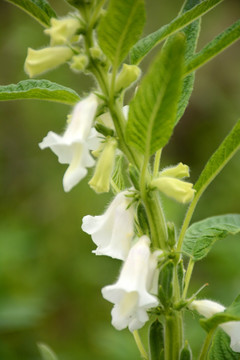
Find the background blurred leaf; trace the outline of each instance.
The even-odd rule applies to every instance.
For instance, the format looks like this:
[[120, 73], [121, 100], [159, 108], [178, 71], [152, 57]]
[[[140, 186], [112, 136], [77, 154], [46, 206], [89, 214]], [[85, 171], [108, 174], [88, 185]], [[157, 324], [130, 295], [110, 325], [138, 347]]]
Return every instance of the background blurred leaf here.
[[57, 357], [49, 346], [45, 344], [41, 343], [39, 343], [38, 346], [40, 352], [42, 356], [42, 359], [45, 360], [57, 360]]

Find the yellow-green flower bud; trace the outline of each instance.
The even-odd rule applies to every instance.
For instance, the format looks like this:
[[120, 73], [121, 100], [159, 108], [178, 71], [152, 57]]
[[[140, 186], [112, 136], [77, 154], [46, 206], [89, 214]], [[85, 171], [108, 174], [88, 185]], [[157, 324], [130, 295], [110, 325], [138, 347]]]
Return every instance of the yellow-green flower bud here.
[[25, 61], [24, 68], [26, 73], [31, 77], [41, 74], [58, 66], [64, 63], [70, 59], [74, 55], [71, 49], [67, 47], [63, 46], [58, 46], [56, 47], [49, 47], [38, 50], [33, 50], [35, 49], [28, 48], [28, 52], [27, 57]]
[[171, 167], [169, 167], [161, 171], [159, 175], [162, 176], [167, 176], [182, 179], [180, 178], [188, 177], [190, 176], [189, 171], [189, 167], [180, 162], [178, 165]]
[[123, 64], [123, 66], [116, 80], [116, 86], [115, 88], [116, 92], [120, 91], [121, 89], [125, 89], [127, 88], [140, 77], [141, 73], [141, 71], [139, 67], [135, 65], [131, 65]]
[[44, 30], [44, 33], [50, 36], [50, 45], [53, 46], [59, 45], [63, 45], [67, 43], [71, 40], [76, 33], [77, 31], [80, 27], [80, 23], [78, 19], [70, 17], [66, 18], [60, 19], [51, 18], [51, 27], [47, 29]]
[[89, 182], [90, 187], [98, 193], [108, 192], [110, 187], [110, 183], [112, 171], [113, 171], [115, 155], [115, 151], [117, 146], [117, 142], [116, 139], [109, 137], [106, 141], [105, 146], [98, 160], [96, 167], [95, 172], [92, 178]]
[[92, 58], [97, 60], [101, 60], [103, 56], [103, 54], [100, 48], [98, 47], [91, 47], [89, 50]]
[[163, 193], [169, 197], [174, 199], [179, 202], [183, 203], [187, 203], [191, 201], [193, 199], [195, 191], [192, 184], [172, 177], [162, 176], [160, 176], [152, 181], [150, 185], [151, 187], [155, 187], [157, 188]]
[[89, 61], [87, 56], [82, 54], [80, 54], [72, 57], [72, 61], [71, 62], [70, 67], [72, 70], [81, 71], [85, 70], [87, 66]]

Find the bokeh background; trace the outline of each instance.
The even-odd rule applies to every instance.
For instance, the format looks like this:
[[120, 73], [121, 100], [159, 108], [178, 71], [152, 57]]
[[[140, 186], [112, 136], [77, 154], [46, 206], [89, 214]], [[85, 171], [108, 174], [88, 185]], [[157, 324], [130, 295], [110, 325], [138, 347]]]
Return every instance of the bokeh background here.
[[[104, 257], [96, 257], [91, 252], [94, 248], [92, 241], [81, 229], [81, 220], [84, 215], [102, 213], [111, 195], [97, 195], [89, 189], [87, 183], [91, 174], [69, 193], [63, 193], [62, 180], [65, 168], [57, 162], [55, 155], [48, 150], [40, 151], [38, 144], [50, 129], [60, 133], [64, 127], [66, 116], [71, 110], [68, 106], [45, 102], [26, 100], [0, 103], [0, 197], [0, 360], [34, 360], [40, 359], [36, 343], [43, 342], [51, 346], [58, 355], [60, 360], [107, 360], [140, 359], [132, 337], [128, 331], [117, 332], [110, 324], [111, 304], [102, 299], [100, 288], [115, 281], [121, 262]], [[240, 44], [239, 42], [197, 72], [195, 87], [189, 106], [163, 154], [163, 165], [175, 164], [181, 161], [191, 167], [191, 181], [195, 182], [205, 163], [240, 116]], [[0, 85], [14, 83], [27, 78], [22, 68], [28, 47], [37, 48], [47, 46], [48, 38], [43, 34], [41, 26], [21, 10], [2, 0], [0, 6]], [[190, 291], [194, 292], [205, 283], [210, 283], [202, 292], [202, 296], [217, 300], [228, 306], [240, 292], [240, 236], [217, 243], [209, 257], [196, 266]], [[199, 220], [207, 216], [240, 212], [240, 153], [232, 160], [205, 193], [198, 206], [193, 220]], [[240, 17], [240, 0], [227, 0], [203, 18], [199, 49], [221, 31]], [[155, 30], [175, 17], [181, 6], [182, 1], [176, 0], [166, 1], [146, 0], [147, 20], [144, 34]], [[81, 94], [94, 86], [92, 78], [72, 73], [65, 65], [44, 75], [45, 78], [73, 88]], [[186, 331], [194, 352], [198, 349], [205, 333], [190, 313], [187, 317]], [[164, 206], [169, 220], [174, 220], [180, 228], [186, 207], [164, 198]], [[64, 15], [70, 9], [63, 0], [49, 0], [59, 15]], [[142, 63], [144, 72], [154, 52]], [[141, 330], [145, 342], [147, 329]]]

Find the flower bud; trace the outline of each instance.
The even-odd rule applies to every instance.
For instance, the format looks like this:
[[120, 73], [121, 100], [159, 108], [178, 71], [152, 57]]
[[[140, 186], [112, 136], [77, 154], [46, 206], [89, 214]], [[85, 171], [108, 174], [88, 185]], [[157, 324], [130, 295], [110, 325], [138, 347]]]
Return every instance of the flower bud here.
[[92, 47], [89, 49], [91, 57], [96, 60], [101, 60], [103, 56], [103, 54], [100, 48], [98, 47]]
[[60, 19], [51, 18], [51, 27], [47, 29], [44, 30], [44, 33], [50, 36], [50, 44], [51, 46], [62, 45], [68, 43], [73, 37], [76, 33], [77, 31], [80, 27], [80, 23], [78, 19], [70, 17], [66, 18]]
[[189, 177], [189, 167], [180, 162], [179, 164], [175, 166], [169, 167], [161, 171], [159, 175], [164, 176], [168, 176], [181, 179], [185, 177]]
[[80, 54], [72, 57], [72, 61], [70, 65], [70, 67], [72, 70], [81, 71], [85, 70], [88, 64], [88, 57], [86, 55]]
[[193, 199], [195, 191], [192, 184], [175, 178], [163, 176], [159, 176], [161, 177], [154, 179], [151, 183], [151, 187], [156, 187], [167, 196], [174, 199], [179, 202], [183, 203], [187, 203], [189, 202]]
[[110, 187], [111, 174], [112, 174], [113, 169], [114, 165], [115, 151], [117, 146], [117, 142], [115, 138], [108, 137], [105, 146], [98, 160], [97, 166], [96, 167], [95, 172], [92, 178], [89, 182], [90, 187], [98, 193], [108, 192]]
[[28, 52], [27, 57], [25, 61], [24, 68], [26, 73], [31, 77], [41, 74], [58, 66], [66, 62], [72, 57], [73, 53], [71, 49], [67, 47], [63, 46], [59, 46], [55, 47], [49, 47], [38, 50], [33, 50], [35, 49], [28, 48]]
[[123, 64], [123, 66], [116, 80], [116, 89], [115, 87], [116, 92], [120, 91], [121, 89], [125, 89], [127, 88], [140, 77], [141, 71], [139, 67], [135, 65], [131, 65]]

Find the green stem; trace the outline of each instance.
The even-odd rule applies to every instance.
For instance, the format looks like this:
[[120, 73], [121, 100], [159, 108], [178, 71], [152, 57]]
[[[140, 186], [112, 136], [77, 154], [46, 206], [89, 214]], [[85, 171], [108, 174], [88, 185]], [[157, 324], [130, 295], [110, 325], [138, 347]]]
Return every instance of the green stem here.
[[214, 334], [215, 328], [214, 328], [210, 330], [206, 337], [200, 354], [199, 359], [200, 360], [205, 360], [207, 359], [207, 355], [209, 348], [209, 347], [211, 343], [213, 334]]
[[185, 277], [185, 282], [183, 294], [183, 299], [185, 299], [187, 295], [189, 285], [192, 273], [195, 263], [192, 258], [189, 261], [188, 266]]
[[163, 149], [161, 149], [157, 151], [155, 155], [154, 164], [153, 173], [153, 177], [156, 177], [158, 174], [160, 163], [161, 156], [162, 150]]
[[148, 360], [148, 355], [144, 347], [138, 332], [136, 329], [133, 333], [133, 334], [135, 341], [140, 353], [144, 360]]
[[179, 315], [177, 312], [172, 312], [170, 315], [166, 315], [165, 326], [165, 332], [164, 337], [165, 341], [164, 352], [164, 359], [167, 360], [175, 360], [179, 359], [179, 355], [182, 345], [179, 332]]

